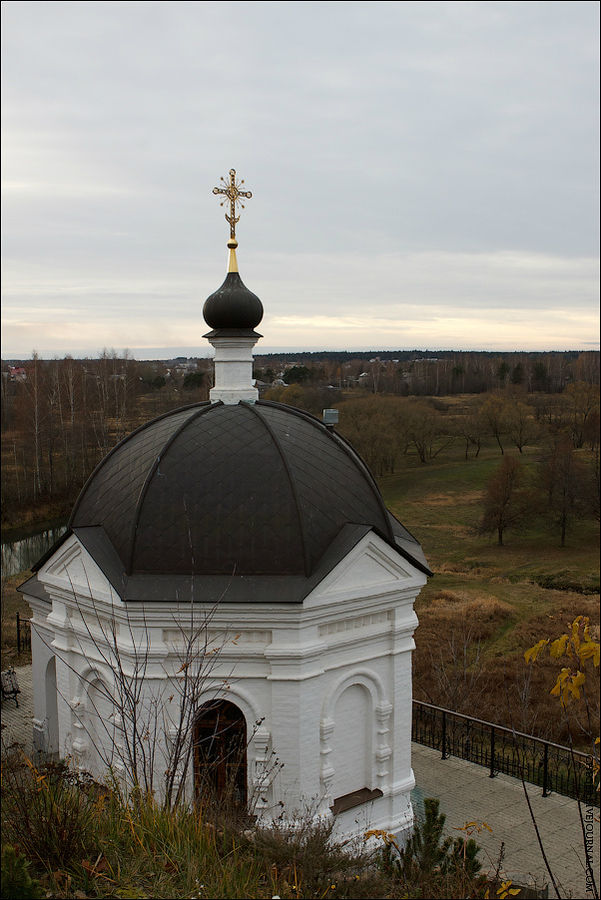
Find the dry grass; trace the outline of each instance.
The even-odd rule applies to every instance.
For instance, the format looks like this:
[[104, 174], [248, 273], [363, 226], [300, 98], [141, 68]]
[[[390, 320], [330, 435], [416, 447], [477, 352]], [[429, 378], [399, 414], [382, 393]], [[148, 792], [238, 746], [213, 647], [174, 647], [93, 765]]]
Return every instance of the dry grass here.
[[29, 629], [29, 620], [31, 616], [31, 610], [21, 594], [15, 589], [26, 579], [28, 573], [22, 573], [1, 580], [1, 648], [2, 660], [1, 664], [3, 669], [11, 665], [25, 665], [31, 661], [31, 651], [27, 649], [18, 654], [17, 647], [16, 613], [19, 613], [21, 620], [21, 626], [23, 630]]
[[61, 500], [46, 501], [41, 500], [34, 505], [28, 506], [24, 504], [19, 507], [17, 516], [12, 510], [7, 511], [2, 506], [2, 541], [18, 540], [31, 534], [64, 524], [70, 513], [75, 499], [74, 495]]
[[[447, 494], [432, 494], [424, 497], [424, 503], [429, 506], [439, 507], [448, 506], [455, 506], [457, 503], [457, 497], [455, 493], [449, 493]], [[462, 502], [466, 504], [479, 503], [482, 499], [483, 495], [483, 491], [472, 491], [470, 492], [463, 492], [461, 496]]]
[[[468, 590], [445, 590], [436, 591], [419, 610], [420, 625], [416, 633], [416, 650], [414, 656], [414, 693], [416, 698], [561, 743], [567, 743], [570, 738], [568, 723], [559, 703], [550, 693], [558, 671], [558, 661], [543, 656], [533, 665], [526, 665], [523, 652], [543, 637], [556, 637], [565, 632], [577, 614], [589, 615], [593, 621], [593, 634], [598, 634], [598, 603], [593, 597], [550, 590], [542, 607], [530, 606], [520, 619], [521, 611], [509, 602]], [[571, 737], [583, 748], [590, 749], [589, 733], [599, 729], [599, 682], [591, 672], [586, 700], [575, 702], [571, 709]]]
[[[224, 822], [217, 811], [207, 820], [204, 809], [192, 808], [164, 809], [150, 796], [140, 796], [127, 802], [118, 792], [98, 788], [87, 776], [70, 771], [65, 764], [49, 764], [37, 769], [20, 754], [3, 757], [1, 824], [3, 842], [15, 846], [31, 863], [31, 875], [40, 880], [44, 896], [61, 897], [212, 898], [253, 898], [267, 900], [277, 894], [285, 900], [321, 897], [337, 898], [398, 897], [395, 874], [383, 872], [378, 856], [362, 847], [356, 852], [331, 840], [332, 823], [299, 822], [296, 826], [265, 829], [228, 816]], [[442, 896], [459, 897], [465, 895], [452, 890]]]

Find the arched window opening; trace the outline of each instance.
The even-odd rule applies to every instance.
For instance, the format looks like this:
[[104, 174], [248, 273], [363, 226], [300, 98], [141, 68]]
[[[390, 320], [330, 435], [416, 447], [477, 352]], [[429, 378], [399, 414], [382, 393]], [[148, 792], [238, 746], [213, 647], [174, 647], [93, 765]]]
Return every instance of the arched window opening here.
[[232, 803], [237, 806], [245, 806], [247, 801], [247, 730], [245, 717], [239, 708], [229, 701], [210, 701], [202, 706], [196, 721], [194, 731], [194, 761], [195, 791], [197, 799], [227, 803]]

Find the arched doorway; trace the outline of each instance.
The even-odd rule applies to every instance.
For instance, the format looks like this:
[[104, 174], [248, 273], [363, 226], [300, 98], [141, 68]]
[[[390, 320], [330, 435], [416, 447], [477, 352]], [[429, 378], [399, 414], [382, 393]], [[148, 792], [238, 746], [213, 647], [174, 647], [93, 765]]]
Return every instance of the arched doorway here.
[[200, 710], [194, 726], [194, 762], [195, 790], [197, 798], [213, 799], [220, 803], [233, 803], [237, 806], [245, 806], [247, 801], [247, 731], [245, 718], [241, 710], [231, 702], [223, 700], [206, 702]]

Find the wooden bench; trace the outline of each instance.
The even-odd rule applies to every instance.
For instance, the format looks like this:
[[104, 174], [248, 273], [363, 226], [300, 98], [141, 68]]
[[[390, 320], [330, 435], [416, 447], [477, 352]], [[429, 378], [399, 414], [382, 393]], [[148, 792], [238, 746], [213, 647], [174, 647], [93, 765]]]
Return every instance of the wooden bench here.
[[2, 699], [14, 699], [17, 707], [19, 706], [17, 694], [21, 692], [18, 683], [16, 673], [13, 667], [10, 668], [0, 673]]

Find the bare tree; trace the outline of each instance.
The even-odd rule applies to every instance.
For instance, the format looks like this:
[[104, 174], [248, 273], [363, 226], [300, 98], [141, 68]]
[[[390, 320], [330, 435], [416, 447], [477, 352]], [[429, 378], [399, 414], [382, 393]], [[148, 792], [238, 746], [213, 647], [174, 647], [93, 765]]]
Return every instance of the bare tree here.
[[588, 435], [587, 425], [590, 419], [596, 417], [598, 423], [599, 409], [599, 386], [582, 381], [569, 384], [563, 394], [569, 411], [571, 435], [575, 449], [582, 447]]
[[503, 536], [506, 529], [516, 526], [523, 521], [527, 508], [526, 496], [520, 489], [521, 471], [519, 461], [514, 457], [504, 456], [503, 460], [490, 479], [487, 485], [484, 497], [484, 510], [479, 530], [484, 533], [493, 531], [497, 533], [499, 546], [503, 545]]
[[482, 655], [482, 646], [473, 625], [465, 618], [460, 624], [452, 626], [434, 646], [428, 646], [430, 661], [427, 686], [422, 682], [422, 688], [432, 703], [442, 705], [451, 710], [467, 710], [486, 689], [482, 677], [483, 666]]
[[185, 778], [193, 753], [193, 734], [201, 697], [216, 696], [232, 681], [233, 672], [216, 676], [215, 669], [224, 646], [235, 637], [210, 627], [220, 601], [210, 604], [195, 602], [192, 595], [189, 602], [176, 605], [171, 620], [176, 638], [162, 666], [163, 678], [149, 677], [152, 664], [152, 627], [144, 607], [132, 612], [118, 604], [95, 601], [88, 583], [89, 597], [83, 597], [72, 584], [73, 622], [71, 641], [86, 658], [94, 661], [92, 674], [84, 675], [70, 663], [68, 653], [52, 650], [78, 678], [87, 696], [73, 709], [103, 767], [121, 781], [121, 787], [133, 798], [159, 793], [168, 809], [177, 806], [185, 800]]
[[42, 492], [42, 421], [43, 417], [40, 361], [37, 352], [33, 351], [31, 364], [27, 371], [26, 391], [29, 398], [30, 423], [34, 457], [33, 476], [33, 499], [38, 498]]
[[510, 439], [520, 453], [523, 453], [523, 448], [536, 440], [539, 434], [539, 431], [532, 413], [532, 409], [526, 404], [518, 400], [512, 399], [507, 402], [505, 409], [505, 426]]
[[436, 457], [453, 443], [455, 436], [440, 414], [435, 412], [432, 407], [418, 402], [407, 407], [405, 422], [406, 435], [415, 448], [421, 463], [426, 463]]
[[502, 454], [504, 454], [504, 448], [501, 439], [503, 435], [507, 433], [507, 406], [505, 397], [498, 393], [492, 395], [486, 399], [481, 408], [480, 413], [487, 426], [488, 432], [494, 436]]
[[477, 458], [481, 449], [482, 439], [485, 432], [485, 425], [478, 409], [470, 409], [467, 413], [457, 416], [454, 421], [456, 432], [464, 440], [465, 444], [464, 459], [468, 460], [470, 447], [474, 450], [474, 458]]
[[585, 496], [586, 475], [581, 461], [576, 458], [572, 441], [567, 435], [563, 434], [558, 438], [549, 454], [542, 464], [542, 481], [547, 493], [548, 503], [547, 508], [549, 517], [553, 523], [559, 526], [561, 535], [561, 547], [565, 546], [566, 535], [568, 526], [576, 511], [583, 506]]

